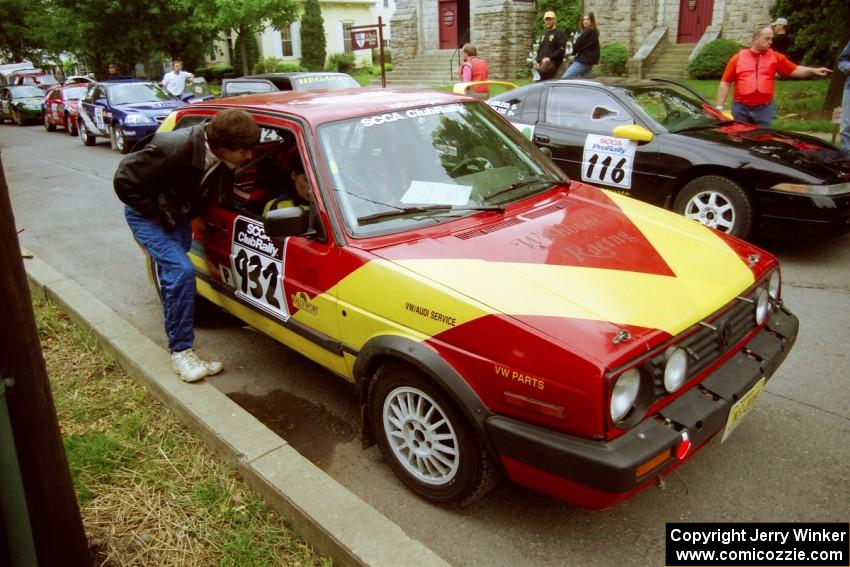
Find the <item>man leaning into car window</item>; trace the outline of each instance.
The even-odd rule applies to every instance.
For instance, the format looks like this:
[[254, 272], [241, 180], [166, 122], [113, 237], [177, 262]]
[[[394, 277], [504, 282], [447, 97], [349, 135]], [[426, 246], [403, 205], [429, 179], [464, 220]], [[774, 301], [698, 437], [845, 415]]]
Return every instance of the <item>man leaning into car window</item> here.
[[260, 129], [248, 113], [235, 108], [220, 111], [211, 121], [190, 128], [156, 134], [148, 145], [139, 151], [128, 155], [120, 163], [114, 177], [114, 190], [125, 206], [125, 216], [136, 241], [156, 263], [166, 332], [174, 370], [185, 382], [194, 382], [222, 371], [222, 362], [202, 360], [194, 351], [195, 271], [187, 254], [191, 246], [192, 232], [190, 221], [197, 213], [210, 190], [233, 182], [233, 170], [251, 158], [253, 149], [259, 142]]

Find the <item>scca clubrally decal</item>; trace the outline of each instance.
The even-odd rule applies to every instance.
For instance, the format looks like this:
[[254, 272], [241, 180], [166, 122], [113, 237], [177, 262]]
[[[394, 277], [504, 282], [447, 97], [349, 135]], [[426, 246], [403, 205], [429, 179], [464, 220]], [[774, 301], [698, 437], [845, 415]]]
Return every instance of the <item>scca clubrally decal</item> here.
[[266, 235], [262, 224], [249, 218], [240, 216], [235, 219], [231, 255], [231, 261], [236, 280], [236, 295], [278, 318], [285, 320], [289, 318], [288, 307], [283, 298], [282, 283], [282, 264], [280, 247]]

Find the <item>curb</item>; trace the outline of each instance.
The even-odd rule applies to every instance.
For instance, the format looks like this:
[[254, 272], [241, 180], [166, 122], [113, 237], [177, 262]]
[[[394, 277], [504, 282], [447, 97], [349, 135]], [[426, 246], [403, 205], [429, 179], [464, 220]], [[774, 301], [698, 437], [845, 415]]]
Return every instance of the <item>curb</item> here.
[[207, 382], [187, 384], [179, 380], [172, 371], [168, 354], [82, 287], [27, 251], [22, 251], [31, 291], [60, 306], [74, 322], [96, 334], [100, 347], [113, 356], [132, 379], [144, 386], [173, 412], [177, 418], [229, 464], [260, 494], [269, 505], [284, 516], [288, 524], [322, 554], [329, 556], [338, 564], [394, 567], [403, 564], [425, 567], [450, 565], [419, 541], [412, 539], [397, 525], [301, 455], [285, 441]]

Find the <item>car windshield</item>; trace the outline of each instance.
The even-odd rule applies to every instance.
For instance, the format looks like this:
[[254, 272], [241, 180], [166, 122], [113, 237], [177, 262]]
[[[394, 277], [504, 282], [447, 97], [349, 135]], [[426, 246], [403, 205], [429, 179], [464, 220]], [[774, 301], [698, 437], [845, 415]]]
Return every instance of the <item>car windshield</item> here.
[[111, 104], [116, 105], [128, 104], [175, 100], [172, 96], [156, 85], [151, 83], [128, 83], [111, 85], [108, 90], [108, 97]]
[[413, 227], [442, 222], [483, 209], [500, 211], [504, 205], [548, 189], [563, 180], [564, 175], [516, 130], [500, 119], [481, 102], [468, 102], [400, 110], [327, 124], [320, 127], [319, 136], [333, 184], [334, 193], [348, 232], [355, 237], [406, 230]]
[[650, 119], [663, 129], [673, 133], [682, 131], [716, 126], [725, 121], [710, 105], [693, 94], [673, 85], [657, 85], [645, 87], [634, 87], [626, 91], [627, 95], [631, 96], [634, 102], [645, 114]]
[[314, 76], [308, 76], [292, 78], [293, 86], [295, 90], [341, 89], [348, 88], [359, 88], [360, 84], [354, 79], [347, 75], [316, 75]]
[[85, 94], [87, 90], [87, 87], [74, 87], [72, 88], [68, 88], [63, 90], [64, 98], [72, 100], [80, 100]]
[[44, 92], [37, 87], [31, 86], [16, 86], [10, 88], [13, 98], [16, 99], [36, 97], [40, 98], [44, 96]]

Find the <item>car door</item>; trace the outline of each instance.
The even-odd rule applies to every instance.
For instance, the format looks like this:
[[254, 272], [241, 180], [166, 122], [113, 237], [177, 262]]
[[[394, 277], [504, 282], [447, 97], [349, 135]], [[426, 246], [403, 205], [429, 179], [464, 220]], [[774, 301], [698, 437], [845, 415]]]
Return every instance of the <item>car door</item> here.
[[7, 119], [11, 119], [10, 103], [11, 105], [11, 95], [10, 91], [7, 87], [3, 87], [5, 88], [0, 89], [0, 117]]
[[640, 123], [627, 108], [610, 94], [597, 87], [553, 83], [545, 88], [539, 109], [538, 121], [532, 138], [536, 145], [547, 148], [552, 152], [552, 158], [570, 177], [645, 200], [658, 201], [652, 195], [656, 176], [654, 172], [658, 149], [658, 141], [638, 142], [613, 136], [612, 131], [619, 126]]
[[80, 101], [78, 119], [80, 119], [85, 126], [85, 131], [92, 135], [107, 136], [107, 127], [105, 119], [106, 109], [106, 90], [104, 86], [100, 84], [94, 84], [88, 91], [84, 98]]
[[261, 143], [256, 150], [253, 162], [264, 161], [283, 164], [278, 158], [294, 147], [301, 157], [314, 198], [310, 206], [315, 234], [311, 236], [291, 236], [284, 239], [271, 239], [265, 233], [261, 216], [265, 205], [279, 195], [289, 173], [263, 180], [258, 178], [259, 163], [247, 163], [237, 171], [234, 186], [216, 188], [211, 191], [205, 207], [193, 226], [195, 246], [203, 255], [209, 281], [217, 290], [297, 335], [301, 339], [283, 341], [341, 374], [347, 375], [340, 344], [336, 294], [328, 292], [336, 281], [341, 249], [334, 244], [326, 223], [316, 185], [317, 178], [311, 165], [300, 125], [292, 121], [264, 117], [261, 123]]

